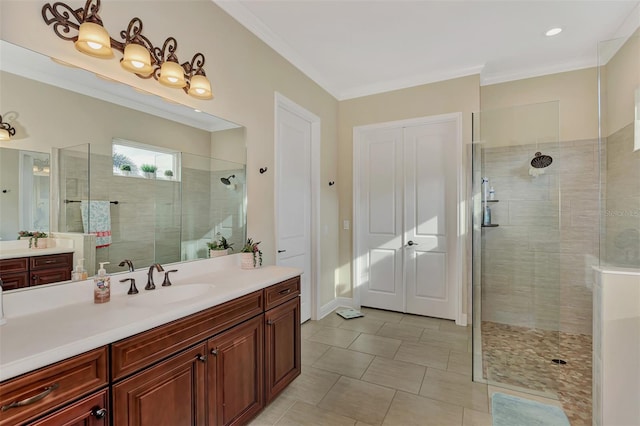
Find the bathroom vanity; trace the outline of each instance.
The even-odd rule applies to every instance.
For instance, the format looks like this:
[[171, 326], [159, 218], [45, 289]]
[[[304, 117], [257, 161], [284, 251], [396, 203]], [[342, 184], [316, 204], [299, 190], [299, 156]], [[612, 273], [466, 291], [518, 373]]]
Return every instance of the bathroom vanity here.
[[[172, 278], [175, 285], [131, 296], [126, 294], [126, 286], [112, 277], [112, 287], [116, 292], [110, 303], [95, 306], [89, 299], [90, 284], [83, 282], [69, 285], [87, 291], [86, 301], [70, 304], [53, 301], [57, 308], [8, 319], [0, 331], [0, 426], [35, 422], [39, 425], [77, 424], [108, 425], [206, 424], [211, 425], [245, 424], [300, 374], [300, 270], [273, 266], [242, 271], [238, 266], [239, 256], [226, 257], [173, 265], [180, 270]], [[135, 272], [117, 278], [132, 277], [142, 282], [147, 273]], [[9, 302], [21, 303], [19, 295]], [[44, 288], [45, 292], [55, 292], [54, 288]]]
[[0, 277], [3, 283], [3, 291], [70, 280], [73, 260], [73, 251], [66, 249], [55, 249], [38, 253], [39, 250], [30, 250], [29, 253], [23, 253], [14, 257], [0, 259]]

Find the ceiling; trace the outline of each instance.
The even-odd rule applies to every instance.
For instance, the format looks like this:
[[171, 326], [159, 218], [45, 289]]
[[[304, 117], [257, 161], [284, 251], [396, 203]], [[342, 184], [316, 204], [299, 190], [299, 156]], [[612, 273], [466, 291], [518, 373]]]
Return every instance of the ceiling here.
[[[570, 0], [536, 1], [504, 0], [500, 1], [470, 0], [446, 1], [354, 0], [214, 0], [218, 5], [336, 98], [342, 100], [479, 73], [483, 85], [589, 67], [597, 65], [597, 42], [618, 37], [623, 29], [638, 26], [639, 1], [592, 1]], [[552, 27], [562, 27], [564, 31], [555, 37], [546, 37], [544, 33]]]

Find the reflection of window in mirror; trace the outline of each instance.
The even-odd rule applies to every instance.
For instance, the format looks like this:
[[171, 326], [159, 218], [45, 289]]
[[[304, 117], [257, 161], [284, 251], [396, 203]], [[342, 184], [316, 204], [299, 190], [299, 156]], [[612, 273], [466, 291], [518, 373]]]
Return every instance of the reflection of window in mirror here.
[[157, 147], [123, 139], [115, 138], [112, 141], [113, 174], [118, 176], [139, 177], [166, 179], [180, 181], [180, 153], [176, 151]]
[[634, 151], [640, 150], [640, 87], [638, 87], [635, 92], [635, 114], [634, 135]]

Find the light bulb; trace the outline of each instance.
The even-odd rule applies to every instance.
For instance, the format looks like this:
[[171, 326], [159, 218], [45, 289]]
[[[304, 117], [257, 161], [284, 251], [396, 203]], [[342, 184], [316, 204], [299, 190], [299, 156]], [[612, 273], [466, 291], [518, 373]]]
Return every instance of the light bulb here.
[[109, 58], [113, 57], [113, 52], [111, 48], [111, 42], [110, 37], [106, 29], [99, 24], [91, 22], [85, 22], [80, 25], [78, 34], [78, 38], [74, 46], [80, 51], [91, 56], [101, 58]]
[[125, 46], [124, 55], [120, 63], [123, 68], [128, 71], [139, 75], [146, 76], [150, 75], [154, 69], [151, 65], [151, 57], [149, 51], [144, 46], [134, 43], [130, 43]]
[[210, 83], [206, 76], [198, 74], [199, 75], [194, 75], [191, 79], [188, 94], [196, 98], [205, 100], [214, 98], [213, 97]]
[[176, 88], [182, 88], [186, 86], [186, 81], [184, 75], [184, 71], [181, 65], [176, 62], [170, 61], [165, 61], [161, 66], [160, 71], [159, 82], [164, 85], [169, 87]]

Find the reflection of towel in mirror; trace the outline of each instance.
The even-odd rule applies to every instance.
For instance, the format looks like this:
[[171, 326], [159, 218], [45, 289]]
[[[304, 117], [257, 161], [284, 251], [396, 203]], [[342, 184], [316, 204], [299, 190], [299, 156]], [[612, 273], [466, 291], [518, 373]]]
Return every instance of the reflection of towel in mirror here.
[[111, 243], [110, 201], [81, 201], [81, 211], [84, 233], [96, 234], [96, 248], [108, 247]]

